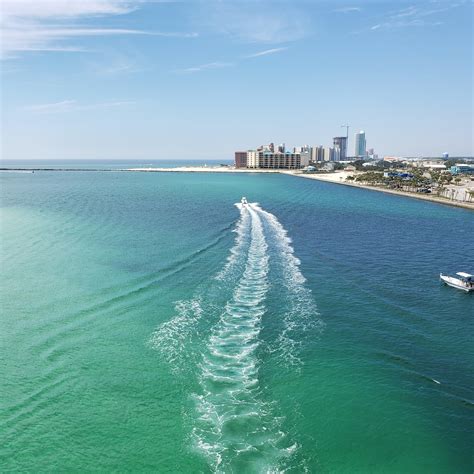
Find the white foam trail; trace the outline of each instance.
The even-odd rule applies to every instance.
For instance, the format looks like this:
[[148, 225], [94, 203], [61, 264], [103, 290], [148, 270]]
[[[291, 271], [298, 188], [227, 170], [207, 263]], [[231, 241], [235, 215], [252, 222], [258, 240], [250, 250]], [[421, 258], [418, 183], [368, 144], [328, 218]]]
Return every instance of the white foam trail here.
[[[192, 433], [197, 449], [205, 454], [211, 467], [217, 472], [281, 472], [297, 451], [298, 445], [290, 441], [282, 429], [282, 419], [275, 415], [274, 403], [264, 400], [258, 374], [259, 368], [260, 332], [269, 285], [270, 258], [275, 258], [279, 267], [291, 309], [283, 317], [284, 328], [278, 339], [278, 354], [292, 369], [301, 362], [298, 356], [298, 330], [319, 321], [310, 291], [303, 286], [305, 280], [299, 269], [299, 264], [286, 231], [274, 215], [263, 210], [255, 202], [244, 206], [237, 204], [241, 214], [235, 228], [236, 237], [226, 263], [206, 292], [200, 290], [194, 299], [176, 303], [176, 316], [159, 326], [150, 339], [150, 345], [161, 353], [163, 359], [169, 363], [173, 371], [195, 370], [197, 357], [201, 359], [198, 369], [198, 377], [201, 393], [195, 395], [196, 415]], [[205, 321], [206, 327], [215, 324], [205, 347], [200, 332], [200, 321], [203, 315], [208, 319], [217, 315], [216, 310], [220, 307], [225, 309], [217, 322]], [[225, 305], [227, 291], [232, 291], [232, 296]], [[269, 255], [269, 244], [272, 250]]]
[[173, 371], [179, 371], [182, 367], [184, 360], [184, 354], [187, 354], [186, 346], [190, 337], [193, 332], [195, 327], [203, 312], [200, 299], [194, 299], [187, 301], [178, 301], [175, 305], [175, 311], [178, 313], [172, 319], [160, 325], [150, 338], [149, 343], [152, 348], [160, 352], [163, 359], [167, 361]]
[[320, 318], [310, 290], [304, 284], [306, 280], [300, 270], [300, 261], [294, 254], [291, 240], [286, 230], [274, 215], [264, 210], [258, 204], [252, 204], [253, 208], [268, 226], [272, 236], [271, 241], [278, 251], [277, 255], [281, 262], [284, 284], [288, 291], [291, 308], [284, 316], [284, 329], [278, 337], [278, 351], [286, 365], [293, 366], [302, 366], [302, 361], [299, 355], [300, 347], [302, 342], [301, 337], [294, 335], [295, 331], [303, 332], [310, 329], [321, 328], [323, 324]]
[[[171, 319], [160, 325], [154, 332], [148, 342], [151, 347], [161, 353], [163, 359], [170, 364], [171, 368], [174, 372], [180, 371], [187, 363], [191, 357], [188, 347], [192, 345], [190, 340], [195, 333], [199, 321], [204, 312], [202, 307], [203, 303], [203, 295], [199, 294], [191, 300], [176, 302], [175, 307], [176, 315]], [[237, 234], [233, 246], [230, 250], [229, 256], [225, 265], [221, 271], [216, 275], [215, 279], [223, 282], [231, 276], [232, 272], [242, 258], [245, 258], [244, 248], [250, 227], [250, 216], [246, 209], [240, 208], [241, 214], [234, 230]]]
[[245, 244], [245, 238], [248, 233], [248, 230], [250, 222], [250, 213], [239, 204], [235, 204], [239, 208], [241, 214], [234, 230], [232, 231], [236, 233], [234, 245], [231, 249], [226, 263], [220, 272], [215, 277], [216, 280], [224, 280], [231, 272], [236, 265], [240, 258]]
[[209, 339], [207, 350], [202, 359], [200, 382], [202, 394], [196, 396], [196, 405], [198, 417], [193, 432], [197, 448], [205, 454], [214, 470], [221, 472], [240, 472], [245, 466], [246, 472], [271, 472], [277, 469], [280, 458], [290, 455], [292, 451], [280, 446], [286, 435], [280, 430], [278, 418], [272, 415], [271, 405], [262, 401], [258, 375], [258, 358], [257, 354], [262, 317], [265, 312], [264, 302], [268, 288], [268, 261], [267, 246], [260, 217], [249, 205], [246, 209], [251, 219], [251, 238], [245, 270], [234, 291], [232, 299], [227, 304], [219, 322], [213, 330]]

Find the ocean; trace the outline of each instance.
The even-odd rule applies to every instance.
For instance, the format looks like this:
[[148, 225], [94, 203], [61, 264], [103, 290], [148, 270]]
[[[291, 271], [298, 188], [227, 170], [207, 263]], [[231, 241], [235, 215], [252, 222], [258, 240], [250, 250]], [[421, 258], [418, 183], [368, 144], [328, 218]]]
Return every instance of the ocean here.
[[[0, 173], [1, 211], [0, 361], [2, 376], [0, 403], [0, 471], [5, 472], [206, 472], [425, 473], [472, 473], [473, 420], [474, 296], [439, 284], [439, 272], [474, 271], [474, 221], [472, 211], [361, 189], [281, 175], [243, 174], [85, 172], [40, 171], [31, 173]], [[94, 167], [121, 168], [123, 163], [96, 163]], [[243, 208], [237, 204], [244, 195], [251, 204]]]

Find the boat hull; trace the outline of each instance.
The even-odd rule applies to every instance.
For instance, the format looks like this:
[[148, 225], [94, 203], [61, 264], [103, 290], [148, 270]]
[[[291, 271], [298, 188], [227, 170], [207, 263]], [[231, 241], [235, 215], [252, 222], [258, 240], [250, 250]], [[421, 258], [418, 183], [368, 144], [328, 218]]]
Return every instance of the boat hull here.
[[466, 292], [469, 292], [474, 291], [474, 287], [467, 287], [457, 282], [459, 281], [459, 280], [440, 274], [440, 279], [446, 284], [454, 288], [462, 290]]

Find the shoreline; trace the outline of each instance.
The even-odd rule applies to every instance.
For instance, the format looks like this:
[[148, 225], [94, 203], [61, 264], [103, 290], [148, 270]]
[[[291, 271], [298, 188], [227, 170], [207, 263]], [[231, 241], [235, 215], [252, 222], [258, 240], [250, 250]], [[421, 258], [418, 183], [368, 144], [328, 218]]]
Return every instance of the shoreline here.
[[473, 203], [457, 201], [453, 201], [446, 198], [430, 195], [412, 193], [405, 191], [401, 191], [366, 185], [351, 183], [341, 180], [339, 181], [322, 177], [327, 175], [314, 175], [299, 173], [289, 173], [283, 172], [283, 174], [287, 174], [292, 176], [316, 180], [332, 184], [343, 185], [371, 191], [376, 191], [385, 193], [395, 195], [417, 199], [466, 209], [474, 211], [474, 201]]
[[[133, 168], [123, 169], [120, 171], [139, 172], [191, 172], [189, 173], [197, 172], [220, 173], [281, 173], [282, 170], [278, 169], [265, 169], [233, 168], [223, 167], [187, 166], [181, 166], [183, 167], [167, 168]], [[290, 170], [288, 171], [291, 173], [294, 171]]]
[[306, 174], [298, 170], [266, 169], [239, 169], [222, 166], [211, 167], [199, 166], [183, 166], [172, 168], [119, 168], [115, 169], [67, 168], [0, 168], [0, 171], [51, 171], [76, 172], [80, 171], [89, 172], [137, 172], [178, 173], [186, 172], [189, 173], [237, 173], [280, 174], [292, 176], [299, 178], [312, 179], [332, 184], [348, 186], [357, 188], [421, 200], [427, 201], [439, 204], [466, 209], [474, 211], [474, 203], [455, 201], [437, 196], [412, 193], [405, 191], [393, 190], [379, 187], [346, 182], [345, 178], [346, 174], [345, 172], [321, 174]]

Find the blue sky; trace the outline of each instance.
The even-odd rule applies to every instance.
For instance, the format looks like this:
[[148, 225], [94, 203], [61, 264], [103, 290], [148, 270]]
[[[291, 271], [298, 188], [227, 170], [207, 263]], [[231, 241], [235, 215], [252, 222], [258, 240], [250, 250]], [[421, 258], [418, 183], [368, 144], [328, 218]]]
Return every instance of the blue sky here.
[[97, 0], [3, 0], [1, 69], [2, 159], [231, 159], [235, 150], [251, 148], [266, 142], [285, 142], [288, 146], [330, 144], [333, 136], [345, 133], [342, 124], [351, 125], [349, 151], [353, 152], [355, 131], [366, 130], [368, 147], [373, 147], [380, 155], [435, 156], [447, 151], [453, 156], [473, 156], [473, 3], [469, 1], [251, 1], [190, 1], [186, 2]]

